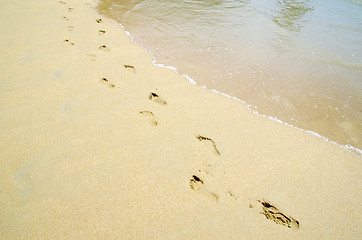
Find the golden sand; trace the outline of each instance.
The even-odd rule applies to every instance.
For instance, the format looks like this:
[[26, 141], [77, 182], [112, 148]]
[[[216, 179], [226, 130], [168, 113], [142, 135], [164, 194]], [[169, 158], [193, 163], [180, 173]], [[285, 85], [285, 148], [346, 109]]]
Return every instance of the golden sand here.
[[357, 239], [362, 236], [361, 219], [361, 159], [350, 152], [317, 137], [254, 114], [241, 103], [193, 85], [173, 71], [152, 65], [152, 58], [139, 46], [134, 45], [116, 22], [98, 15], [95, 10], [96, 2], [84, 0], [47, 1], [3, 0], [0, 5], [1, 32], [0, 119], [0, 170], [0, 239]]

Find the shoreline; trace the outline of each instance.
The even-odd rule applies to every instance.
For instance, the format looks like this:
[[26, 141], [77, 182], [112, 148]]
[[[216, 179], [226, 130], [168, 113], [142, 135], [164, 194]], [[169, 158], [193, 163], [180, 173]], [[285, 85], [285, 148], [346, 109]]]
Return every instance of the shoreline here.
[[[272, 120], [290, 127], [307, 133], [318, 137], [326, 141], [336, 145], [351, 152], [359, 157], [362, 157], [362, 149], [353, 146], [348, 144], [344, 145], [329, 139], [329, 138], [311, 130], [301, 128], [272, 116], [267, 115], [259, 113], [255, 108], [253, 108], [251, 104], [249, 104], [243, 100], [238, 98], [208, 87], [203, 85], [199, 85], [195, 80], [186, 74], [180, 74], [177, 68], [173, 66], [166, 65], [163, 63], [157, 63], [155, 58], [149, 50], [144, 48], [145, 51], [152, 56], [153, 59], [152, 64], [158, 67], [161, 67], [173, 70], [179, 75], [183, 76], [187, 81], [193, 85], [206, 89], [226, 97], [233, 99], [246, 105], [246, 108], [255, 114], [262, 117], [268, 118]], [[126, 30], [122, 24], [118, 22], [119, 25], [126, 34], [130, 39], [130, 41], [136, 45], [141, 46], [135, 42], [134, 38], [130, 32]]]
[[253, 113], [244, 104], [215, 91], [190, 84], [173, 69], [156, 66], [151, 56], [138, 45], [133, 44], [117, 22], [102, 16], [96, 12], [97, 1], [76, 0], [46, 1], [5, 0], [2, 4], [0, 19], [9, 23], [0, 27], [4, 37], [0, 39], [3, 58], [1, 82], [0, 117], [1, 147], [0, 167], [4, 173], [0, 178], [0, 239], [225, 239], [271, 239], [305, 239], [311, 237], [321, 239], [354, 239], [362, 234], [359, 220], [362, 209], [359, 203], [362, 197], [361, 166], [360, 157], [330, 142]]
[[[127, 8], [127, 4], [121, 8], [115, 7], [108, 11], [109, 3], [101, 4], [98, 8], [99, 13], [117, 20], [116, 13], [120, 11], [120, 17], [128, 29], [137, 37], [136, 42], [154, 56], [157, 56], [158, 62], [167, 65], [177, 67], [181, 76], [184, 73], [195, 78], [190, 81], [194, 84], [196, 80], [201, 85], [207, 86], [210, 89], [215, 89], [228, 95], [241, 99], [249, 104], [253, 111], [258, 111], [261, 115], [265, 115], [274, 117], [300, 129], [312, 131], [350, 150], [352, 145], [356, 150], [353, 151], [361, 156], [361, 149], [359, 133], [358, 108], [355, 100], [349, 100], [348, 96], [356, 99], [356, 91], [354, 95], [345, 89], [339, 93], [335, 92], [329, 97], [324, 96], [327, 93], [320, 92], [319, 84], [314, 85], [310, 85], [311, 93], [306, 92], [301, 88], [301, 93], [296, 95], [292, 90], [293, 87], [299, 90], [299, 87], [291, 83], [289, 88], [281, 84], [278, 88], [275, 82], [269, 83], [276, 86], [264, 87], [260, 86], [254, 81], [247, 80], [249, 73], [242, 74], [246, 80], [240, 82], [244, 87], [238, 90], [237, 79], [230, 79], [230, 83], [221, 81], [214, 80], [213, 75], [203, 74], [208, 70], [197, 65], [197, 63], [187, 64], [188, 61], [177, 61], [178, 57], [174, 57], [162, 48], [162, 44], [156, 44], [155, 48], [161, 48], [160, 52], [154, 49], [152, 42], [157, 42], [157, 35], [161, 34], [160, 40], [164, 39], [162, 31], [153, 36], [152, 32], [146, 35], [139, 32], [142, 27], [132, 24], [132, 19], [136, 21], [138, 14], [145, 11], [146, 17], [148, 12], [139, 5], [139, 10], [133, 15], [131, 11], [125, 18], [121, 12], [126, 10], [133, 11]], [[254, 73], [258, 76], [263, 75], [271, 76], [267, 69], [255, 67], [259, 65], [249, 67], [260, 73]], [[247, 86], [256, 83], [259, 90], [252, 91]], [[149, 35], [150, 43], [141, 39]], [[228, 86], [223, 85], [230, 84], [236, 90], [233, 90]], [[141, 23], [144, 19], [140, 16], [138, 16]], [[310, 93], [312, 95], [308, 98], [304, 98], [305, 94], [308, 97]], [[193, 71], [194, 64], [198, 70]], [[223, 65], [219, 61], [217, 65]], [[178, 52], [174, 50], [170, 50], [171, 52]], [[210, 61], [205, 61], [206, 65]], [[285, 69], [280, 69], [282, 73]], [[249, 76], [251, 80], [254, 76]], [[346, 101], [344, 106], [342, 106], [344, 101]], [[185, 27], [184, 31], [188, 31]], [[215, 76], [219, 80], [220, 77]], [[302, 81], [300, 79], [295, 82]]]

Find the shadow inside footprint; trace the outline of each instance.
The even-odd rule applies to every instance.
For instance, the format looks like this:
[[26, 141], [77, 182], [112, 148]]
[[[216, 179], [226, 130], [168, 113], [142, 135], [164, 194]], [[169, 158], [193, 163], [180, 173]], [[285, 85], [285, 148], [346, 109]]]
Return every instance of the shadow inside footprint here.
[[110, 51], [110, 50], [106, 45], [102, 45], [98, 48], [101, 50], [106, 51]]
[[103, 35], [107, 32], [104, 30], [100, 30], [98, 31], [99, 35]]
[[110, 83], [108, 79], [106, 78], [102, 78], [101, 81], [102, 83], [107, 85], [108, 87], [113, 88], [115, 87], [115, 85]]
[[201, 185], [205, 183], [197, 176], [195, 175], [194, 174], [190, 180], [190, 188], [194, 190], [197, 189], [195, 190], [199, 190]]
[[216, 154], [220, 156], [220, 153], [216, 146], [215, 142], [210, 138], [199, 135], [198, 137], [197, 135], [197, 139], [200, 141], [207, 141], [211, 142], [215, 150]]
[[233, 197], [236, 201], [237, 199], [237, 197], [230, 191], [228, 191], [228, 192], [230, 196], [231, 197]]
[[263, 212], [261, 212], [266, 218], [273, 221], [277, 224], [280, 224], [289, 228], [299, 229], [299, 222], [293, 218], [285, 215], [286, 214], [281, 213], [278, 209], [269, 203], [265, 201], [259, 201], [262, 205], [263, 209]]
[[134, 73], [135, 71], [135, 67], [131, 65], [124, 65], [124, 68], [128, 69], [132, 69]]
[[76, 44], [72, 42], [68, 39], [63, 40], [65, 41], [63, 42], [68, 43], [71, 45], [75, 45]]
[[153, 126], [157, 126], [158, 124], [154, 117], [154, 116], [153, 112], [149, 111], [139, 111], [139, 114], [141, 114], [150, 118], [151, 119], [151, 123]]
[[87, 53], [87, 56], [91, 59], [89, 60], [93, 62], [96, 61], [96, 55], [95, 54]]
[[102, 19], [97, 19], [96, 22], [99, 23], [103, 22]]
[[218, 195], [213, 192], [209, 191], [203, 187], [204, 183], [204, 182], [202, 179], [195, 175], [193, 175], [190, 180], [189, 183], [189, 185], [191, 189], [196, 191], [202, 194], [212, 200], [216, 202], [218, 201], [219, 197]]
[[150, 92], [149, 98], [148, 96], [149, 100], [150, 100], [155, 102], [161, 105], [166, 105], [166, 101], [162, 100], [157, 94], [152, 92], [151, 94]]
[[149, 116], [153, 116], [153, 112], [149, 111], [139, 111], [139, 114], [143, 114]]

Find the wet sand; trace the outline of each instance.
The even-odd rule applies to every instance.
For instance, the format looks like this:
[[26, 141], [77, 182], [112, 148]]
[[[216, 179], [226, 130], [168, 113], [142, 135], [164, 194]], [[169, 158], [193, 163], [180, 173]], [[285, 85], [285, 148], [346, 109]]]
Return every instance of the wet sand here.
[[79, 0], [53, 1], [16, 1], [4, 0], [1, 4], [1, 48], [0, 155], [0, 239], [311, 239], [355, 239], [362, 236], [360, 223], [361, 209], [361, 158], [317, 137], [252, 113], [244, 104], [211, 91], [194, 86], [171, 70], [152, 65], [152, 58], [141, 48], [133, 44], [116, 22], [99, 15], [95, 12], [96, 2]]

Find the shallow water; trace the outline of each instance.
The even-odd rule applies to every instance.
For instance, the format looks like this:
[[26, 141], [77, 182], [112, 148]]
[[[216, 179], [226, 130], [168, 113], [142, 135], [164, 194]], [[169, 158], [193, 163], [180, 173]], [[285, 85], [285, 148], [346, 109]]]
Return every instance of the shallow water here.
[[228, 0], [167, 0], [102, 0], [97, 8], [101, 13], [118, 20], [134, 38], [135, 42], [149, 50], [158, 62], [176, 67], [179, 73], [188, 75], [199, 85], [214, 89], [244, 101], [261, 114], [272, 116], [297, 127], [313, 131], [342, 145], [351, 145], [362, 150], [362, 102], [362, 1], [340, 0], [323, 1], [319, 0], [261, 0], [257, 1], [247, 0], [242, 1]]

